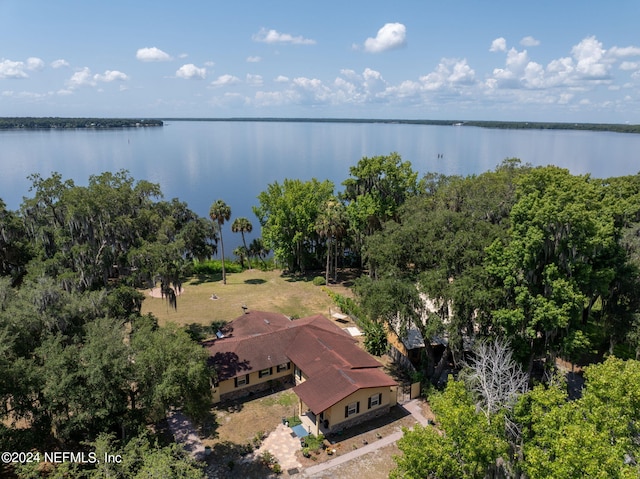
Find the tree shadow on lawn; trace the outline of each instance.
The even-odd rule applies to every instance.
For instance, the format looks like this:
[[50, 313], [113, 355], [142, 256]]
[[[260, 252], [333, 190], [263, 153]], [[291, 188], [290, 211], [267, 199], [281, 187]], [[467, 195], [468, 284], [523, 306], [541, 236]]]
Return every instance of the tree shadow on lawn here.
[[183, 327], [192, 340], [198, 342], [216, 338], [216, 334], [219, 330], [224, 334], [229, 334], [231, 331], [227, 324], [227, 322], [223, 320], [214, 320], [208, 326], [197, 323], [191, 323]]
[[283, 391], [291, 390], [293, 385], [293, 379], [288, 378], [284, 381], [274, 380], [266, 389], [259, 391], [253, 391], [248, 393], [244, 396], [231, 400], [226, 400], [217, 404], [216, 407], [224, 410], [230, 413], [242, 411], [245, 403], [264, 398]]
[[304, 273], [298, 272], [294, 273], [288, 272], [283, 271], [281, 275], [287, 282], [311, 282], [316, 276], [320, 276], [324, 277], [324, 272], [318, 271], [308, 271]]
[[253, 452], [253, 448], [251, 444], [238, 444], [228, 441], [215, 444], [212, 448], [210, 456], [205, 459], [209, 467], [214, 467], [216, 471], [215, 477], [224, 478], [236, 478], [240, 477], [248, 479], [257, 478], [274, 477], [275, 475], [271, 469], [262, 461], [258, 458], [253, 458], [248, 455]]
[[266, 280], [259, 278], [254, 278], [245, 280], [244, 281], [245, 284], [250, 284], [254, 285], [263, 284], [267, 282]]
[[218, 273], [206, 274], [201, 274], [195, 275], [193, 279], [188, 283], [194, 285], [199, 285], [203, 284], [208, 283], [218, 282], [222, 280], [222, 272]]
[[210, 410], [205, 413], [203, 417], [198, 419], [197, 426], [198, 434], [201, 438], [206, 439], [217, 439], [219, 436], [218, 428], [220, 425], [218, 421], [216, 413], [212, 410]]

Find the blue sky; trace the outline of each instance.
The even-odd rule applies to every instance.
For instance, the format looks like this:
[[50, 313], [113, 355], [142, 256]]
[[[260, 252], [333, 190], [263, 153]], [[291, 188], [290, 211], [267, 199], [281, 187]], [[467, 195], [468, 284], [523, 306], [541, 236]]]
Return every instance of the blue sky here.
[[304, 117], [450, 119], [640, 123], [640, 4], [637, 0], [487, 1], [332, 1], [178, 1], [0, 0], [0, 116], [190, 117]]

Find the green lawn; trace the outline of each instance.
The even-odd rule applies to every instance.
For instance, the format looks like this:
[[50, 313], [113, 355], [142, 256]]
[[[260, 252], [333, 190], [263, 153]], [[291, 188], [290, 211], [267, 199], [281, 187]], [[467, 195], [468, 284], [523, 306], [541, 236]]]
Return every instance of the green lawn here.
[[[229, 321], [243, 314], [242, 306], [246, 305], [249, 309], [283, 313], [289, 316], [302, 317], [315, 314], [329, 315], [330, 307], [334, 312], [337, 308], [321, 287], [313, 285], [310, 278], [293, 278], [282, 276], [280, 271], [271, 271], [250, 270], [239, 273], [228, 274], [226, 286], [219, 280], [208, 280], [200, 278], [194, 278], [184, 283], [182, 294], [178, 297], [177, 309], [172, 309], [164, 299], [151, 297], [145, 290], [145, 300], [142, 307], [142, 314], [153, 313], [159, 320], [160, 324], [171, 322], [181, 325], [195, 324], [208, 325], [215, 321]], [[344, 295], [352, 296], [350, 290], [342, 285], [331, 285], [330, 289]], [[218, 299], [211, 299], [214, 294]]]

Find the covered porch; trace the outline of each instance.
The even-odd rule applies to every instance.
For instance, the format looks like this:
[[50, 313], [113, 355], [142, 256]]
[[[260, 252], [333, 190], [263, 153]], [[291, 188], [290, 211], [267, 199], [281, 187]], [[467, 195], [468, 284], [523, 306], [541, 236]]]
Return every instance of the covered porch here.
[[305, 430], [310, 434], [317, 436], [321, 434], [327, 437], [331, 429], [325, 427], [325, 420], [322, 416], [322, 414], [318, 415], [314, 414], [312, 411], [308, 410], [305, 412], [300, 411], [299, 417]]

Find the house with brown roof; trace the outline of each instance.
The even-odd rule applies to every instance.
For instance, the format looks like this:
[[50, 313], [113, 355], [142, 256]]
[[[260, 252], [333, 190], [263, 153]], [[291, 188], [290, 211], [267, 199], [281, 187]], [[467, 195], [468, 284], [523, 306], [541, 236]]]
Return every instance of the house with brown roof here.
[[219, 337], [204, 344], [210, 355], [210, 363], [217, 371], [217, 380], [214, 386], [214, 400], [220, 401], [235, 398], [274, 387], [274, 381], [290, 383], [299, 399], [299, 415], [310, 432], [327, 434], [387, 413], [395, 403], [395, 381], [382, 371], [380, 363], [358, 346], [356, 340], [338, 326], [322, 315], [292, 320], [281, 314], [256, 311], [250, 311], [229, 323]]

